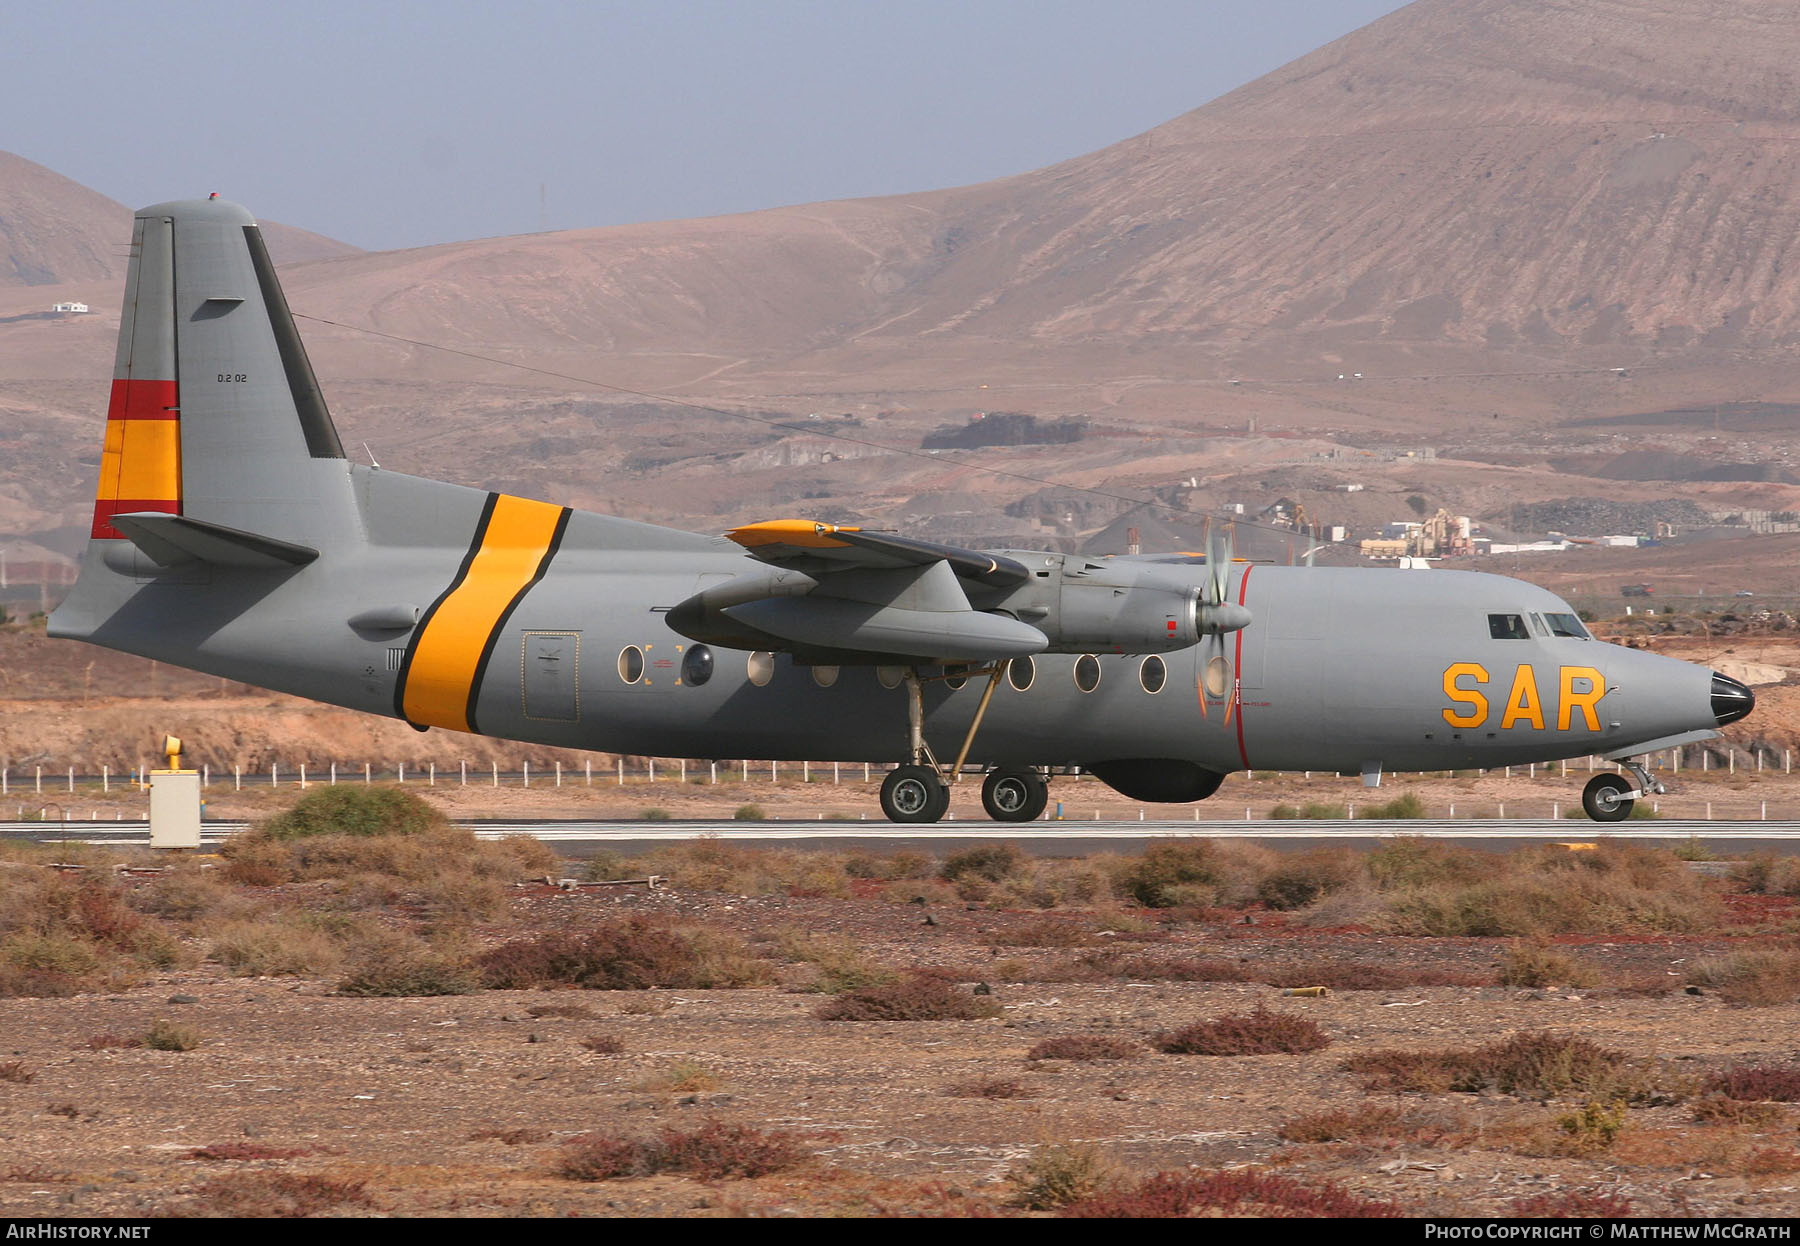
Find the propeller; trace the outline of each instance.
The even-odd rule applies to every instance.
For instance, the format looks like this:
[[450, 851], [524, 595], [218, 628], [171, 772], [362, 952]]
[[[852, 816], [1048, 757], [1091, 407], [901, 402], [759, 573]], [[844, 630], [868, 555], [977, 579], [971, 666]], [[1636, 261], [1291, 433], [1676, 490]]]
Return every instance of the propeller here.
[[1196, 606], [1197, 629], [1206, 639], [1197, 684], [1197, 692], [1203, 717], [1207, 715], [1208, 694], [1225, 699], [1225, 723], [1229, 725], [1241, 699], [1241, 683], [1227, 653], [1225, 639], [1227, 633], [1240, 630], [1252, 621], [1251, 611], [1241, 605], [1227, 600], [1231, 565], [1235, 559], [1235, 532], [1229, 532], [1222, 538], [1209, 538], [1206, 578], [1198, 591]]

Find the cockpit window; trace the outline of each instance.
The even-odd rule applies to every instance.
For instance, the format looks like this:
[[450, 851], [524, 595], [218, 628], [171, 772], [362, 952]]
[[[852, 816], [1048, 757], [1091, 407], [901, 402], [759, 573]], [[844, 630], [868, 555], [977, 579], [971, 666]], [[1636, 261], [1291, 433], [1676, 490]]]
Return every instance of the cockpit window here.
[[1592, 639], [1591, 635], [1575, 614], [1545, 614], [1553, 636], [1585, 639]]
[[1530, 635], [1523, 617], [1519, 614], [1503, 613], [1487, 615], [1492, 639], [1529, 639]]

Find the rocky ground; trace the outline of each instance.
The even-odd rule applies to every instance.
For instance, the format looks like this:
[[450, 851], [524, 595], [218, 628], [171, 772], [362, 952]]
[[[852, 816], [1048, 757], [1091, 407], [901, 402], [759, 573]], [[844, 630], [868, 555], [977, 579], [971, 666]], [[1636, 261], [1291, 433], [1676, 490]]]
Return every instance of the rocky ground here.
[[[234, 977], [209, 963], [110, 994], [8, 1000], [0, 1015], [0, 1216], [244, 1214], [563, 1216], [1021, 1213], [1017, 1175], [1067, 1157], [1120, 1174], [1254, 1165], [1317, 1189], [1331, 1184], [1414, 1215], [1505, 1216], [1524, 1198], [1585, 1193], [1627, 1199], [1635, 1215], [1790, 1216], [1800, 1213], [1796, 1108], [1780, 1104], [1751, 1122], [1698, 1121], [1691, 1092], [1702, 1074], [1736, 1065], [1793, 1063], [1800, 1004], [1746, 1008], [1678, 987], [1691, 960], [1793, 925], [1788, 901], [1756, 904], [1739, 934], [1561, 940], [1607, 984], [1580, 989], [1450, 985], [1344, 989], [1298, 998], [1265, 983], [1057, 978], [1054, 967], [1086, 952], [1125, 946], [1169, 958], [1216, 958], [1253, 967], [1313, 965], [1316, 973], [1487, 982], [1510, 945], [1491, 939], [1420, 939], [1290, 925], [1278, 915], [1217, 912], [1178, 922], [1096, 923], [1090, 914], [1038, 914], [882, 898], [750, 897], [670, 888], [517, 889], [514, 910], [532, 929], [584, 929], [623, 913], [702, 923], [762, 940], [830, 931], [883, 965], [939, 969], [1000, 1007], [991, 1020], [821, 1021], [806, 965], [786, 964], [773, 985], [741, 990], [499, 991], [435, 998], [345, 998], [326, 979]], [[1465, 1047], [1509, 1034], [1579, 1035], [1654, 1066], [1670, 1093], [1629, 1110], [1616, 1141], [1585, 1153], [1560, 1121], [1582, 1105], [1500, 1093], [1381, 1094], [1344, 1066], [1357, 1053]], [[643, 1139], [712, 1122], [788, 1133], [807, 1158], [799, 1167], [749, 1180], [673, 1176], [578, 1182], [557, 1173], [570, 1141], [590, 1132]], [[1259, 1009], [1314, 1021], [1331, 1041], [1310, 1053], [1217, 1057], [1154, 1053], [1152, 1037], [1190, 1022]], [[1306, 1117], [1341, 1109], [1405, 1118], [1385, 1136], [1325, 1143], [1284, 1139]], [[1127, 1040], [1125, 1059], [1029, 1060], [1040, 1040], [1079, 1033]], [[190, 1028], [199, 1043], [186, 1051], [107, 1048], [108, 1036], [140, 1034], [160, 1019]]]

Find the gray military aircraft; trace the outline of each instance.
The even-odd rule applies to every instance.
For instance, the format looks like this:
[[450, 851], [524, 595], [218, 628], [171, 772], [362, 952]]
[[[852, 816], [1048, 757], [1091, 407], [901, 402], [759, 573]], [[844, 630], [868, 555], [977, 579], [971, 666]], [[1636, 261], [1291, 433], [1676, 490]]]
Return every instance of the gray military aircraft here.
[[1619, 820], [1657, 784], [1644, 762], [1652, 752], [1710, 738], [1754, 707], [1744, 684], [1693, 665], [1594, 641], [1564, 601], [1522, 581], [1479, 573], [1277, 567], [1236, 562], [1219, 541], [1204, 555], [1093, 558], [1025, 550], [973, 551], [857, 528], [778, 519], [709, 538], [528, 499], [405, 476], [347, 460], [252, 215], [218, 199], [156, 205], [137, 214], [92, 532], [76, 586], [51, 618], [50, 633], [430, 727], [576, 748], [686, 757], [898, 761], [880, 788], [882, 811], [894, 821], [930, 823], [944, 816], [951, 784], [979, 767], [985, 808], [999, 821], [1030, 821], [1045, 809], [1049, 774], [1079, 766], [1134, 800], [1198, 802], [1235, 769], [1340, 771], [1377, 783], [1382, 771], [1491, 767], [1597, 754], [1624, 765], [1589, 782], [1582, 803], [1594, 819]]

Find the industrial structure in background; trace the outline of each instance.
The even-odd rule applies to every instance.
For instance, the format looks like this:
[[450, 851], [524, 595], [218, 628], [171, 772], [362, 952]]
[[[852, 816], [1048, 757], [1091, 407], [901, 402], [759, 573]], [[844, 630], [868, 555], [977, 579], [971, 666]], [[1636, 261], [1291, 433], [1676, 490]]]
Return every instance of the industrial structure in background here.
[[1361, 540], [1359, 548], [1362, 556], [1373, 559], [1401, 559], [1469, 556], [1475, 552], [1472, 519], [1468, 516], [1456, 516], [1441, 507], [1434, 515], [1420, 522], [1389, 524], [1382, 537]]

